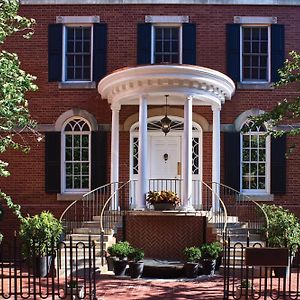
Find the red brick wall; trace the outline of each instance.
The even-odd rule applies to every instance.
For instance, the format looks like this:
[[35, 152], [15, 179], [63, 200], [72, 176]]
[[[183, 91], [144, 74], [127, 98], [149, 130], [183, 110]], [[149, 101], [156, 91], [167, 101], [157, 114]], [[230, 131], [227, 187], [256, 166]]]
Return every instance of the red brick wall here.
[[205, 219], [204, 217], [187, 216], [158, 216], [148, 215], [138, 216], [130, 215], [126, 217], [126, 240], [130, 242], [135, 247], [142, 248], [145, 252], [145, 257], [161, 259], [183, 259], [183, 251], [185, 247], [196, 246], [200, 246], [203, 242], [203, 223]]
[[[136, 59], [137, 23], [144, 22], [145, 15], [188, 15], [191, 23], [197, 23], [197, 64], [226, 73], [226, 45], [225, 24], [233, 22], [233, 16], [276, 16], [279, 24], [285, 24], [286, 54], [291, 50], [300, 51], [300, 6], [264, 6], [180, 5], [54, 5], [41, 5], [27, 6], [23, 5], [20, 13], [36, 19], [37, 23], [34, 36], [31, 40], [22, 40], [19, 34], [12, 38], [4, 45], [6, 49], [17, 52], [21, 60], [23, 69], [38, 77], [39, 92], [29, 94], [29, 106], [33, 117], [41, 124], [53, 124], [62, 113], [73, 108], [78, 108], [86, 110], [94, 116], [99, 124], [111, 124], [111, 112], [106, 100], [102, 100], [96, 89], [88, 90], [59, 90], [57, 82], [48, 83], [48, 43], [47, 38], [48, 24], [55, 23], [56, 16], [89, 15], [99, 15], [102, 21], [108, 24], [108, 72], [127, 66], [136, 66]], [[32, 147], [30, 154], [25, 155], [15, 152], [6, 154], [0, 157], [10, 162], [11, 178], [0, 179], [1, 189], [11, 195], [16, 202], [21, 204], [24, 212], [33, 213], [46, 209], [52, 210], [58, 217], [69, 202], [56, 200], [56, 194], [45, 194], [44, 189], [44, 142], [38, 143], [29, 140]], [[221, 113], [221, 124], [232, 124], [239, 115], [246, 110], [256, 108], [266, 110], [285, 97], [292, 97], [296, 95], [294, 88], [285, 88], [278, 90], [237, 90], [232, 99], [224, 104]], [[300, 179], [298, 171], [300, 167], [299, 152], [298, 147], [288, 159], [287, 192], [284, 196], [275, 196], [275, 203], [284, 205], [291, 208], [300, 216], [299, 198], [300, 194]], [[120, 132], [120, 180], [127, 180], [129, 172], [129, 132]], [[203, 180], [210, 181], [211, 176], [211, 132], [203, 132]], [[123, 106], [120, 113], [120, 120], [121, 126], [131, 114], [138, 112], [138, 106]], [[4, 232], [10, 232], [18, 227], [15, 221], [8, 216], [5, 221], [0, 223], [0, 230]], [[211, 125], [212, 115], [209, 107], [194, 107], [193, 111], [205, 117]], [[289, 141], [291, 145], [293, 141], [300, 143], [299, 137]]]

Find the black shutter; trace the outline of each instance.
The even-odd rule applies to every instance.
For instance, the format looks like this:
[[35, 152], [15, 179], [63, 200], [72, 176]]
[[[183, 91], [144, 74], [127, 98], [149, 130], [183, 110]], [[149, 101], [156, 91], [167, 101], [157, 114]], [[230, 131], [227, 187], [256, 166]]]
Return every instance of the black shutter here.
[[98, 81], [106, 75], [106, 71], [107, 51], [107, 25], [102, 23], [95, 23], [93, 26], [93, 79], [94, 81]]
[[271, 82], [275, 82], [279, 80], [278, 68], [279, 70], [283, 65], [285, 58], [285, 46], [284, 29], [284, 25], [276, 24], [272, 24], [271, 27]]
[[57, 81], [61, 81], [62, 79], [62, 31], [63, 27], [62, 24], [49, 24], [48, 29], [48, 81], [50, 82]]
[[278, 194], [284, 194], [286, 191], [286, 136], [284, 135], [280, 137], [275, 138], [271, 137], [271, 193]]
[[61, 191], [61, 132], [46, 132], [45, 135], [45, 191], [48, 193], [60, 193]]
[[107, 138], [106, 132], [92, 132], [92, 139], [91, 146], [92, 144], [91, 155], [92, 166], [91, 169], [91, 183], [92, 189], [94, 189], [103, 185], [107, 183], [106, 170], [106, 162], [107, 150], [106, 146]]
[[227, 50], [227, 74], [235, 81], [239, 82], [240, 80], [240, 24], [227, 24], [226, 26]]
[[240, 189], [240, 132], [225, 132], [224, 135], [224, 180], [225, 184], [239, 191]]
[[183, 38], [182, 52], [183, 50], [182, 57], [182, 62], [183, 64], [187, 64], [196, 65], [196, 24], [186, 23], [182, 24]]
[[148, 23], [141, 23], [143, 24], [138, 24], [137, 31], [137, 64], [150, 64], [151, 62], [151, 32], [152, 24]]

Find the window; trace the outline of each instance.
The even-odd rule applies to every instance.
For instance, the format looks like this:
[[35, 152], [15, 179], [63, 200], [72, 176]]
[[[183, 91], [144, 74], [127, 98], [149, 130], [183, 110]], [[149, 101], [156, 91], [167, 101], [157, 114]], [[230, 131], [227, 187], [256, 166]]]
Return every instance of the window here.
[[49, 24], [48, 33], [48, 82], [59, 82], [59, 88], [96, 88], [96, 82], [106, 75], [107, 38], [107, 28], [106, 24], [100, 22], [99, 16], [60, 16], [56, 18], [56, 24]]
[[67, 122], [63, 129], [62, 139], [63, 151], [63, 165], [63, 183], [62, 183], [64, 192], [78, 192], [87, 191], [90, 189], [91, 151], [90, 152], [91, 144], [91, 132], [89, 124], [85, 120], [81, 118], [73, 118]]
[[241, 186], [243, 192], [260, 192], [265, 193], [269, 192], [269, 152], [270, 144], [269, 140], [270, 138], [266, 136], [266, 129], [262, 126], [256, 126], [251, 122], [249, 122], [244, 124], [241, 135]]
[[154, 25], [153, 28], [153, 39], [152, 43], [153, 55], [153, 60], [152, 58], [153, 63], [181, 63], [181, 26], [158, 26]]
[[270, 59], [269, 50], [269, 31], [270, 31], [268, 26], [261, 27], [257, 26], [253, 27], [247, 26], [242, 26], [241, 29], [242, 38], [241, 53], [242, 57], [241, 62], [242, 70], [241, 74], [242, 76], [241, 81], [261, 82], [262, 81], [269, 82], [269, 57]]
[[92, 76], [91, 72], [92, 68], [92, 26], [66, 26], [64, 31], [65, 35], [64, 56], [64, 81], [92, 81]]

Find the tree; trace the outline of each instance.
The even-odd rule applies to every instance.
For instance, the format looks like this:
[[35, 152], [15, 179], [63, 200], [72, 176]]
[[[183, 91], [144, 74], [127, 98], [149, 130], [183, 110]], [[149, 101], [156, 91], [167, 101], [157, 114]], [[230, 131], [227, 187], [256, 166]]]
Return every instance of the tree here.
[[[255, 123], [257, 125], [267, 124], [267, 133], [275, 137], [285, 134], [292, 136], [296, 135], [300, 133], [300, 127], [295, 125], [299, 122], [300, 112], [300, 96], [295, 97], [297, 98], [289, 99], [285, 98], [280, 102], [271, 110], [260, 115], [255, 117], [250, 117]], [[276, 88], [298, 83], [300, 80], [300, 54], [295, 51], [289, 52], [290, 58], [286, 60], [283, 67], [279, 71], [280, 79], [275, 85]], [[287, 128], [287, 130], [281, 129], [279, 125], [285, 125]], [[300, 91], [299, 87], [297, 91]]]
[[[23, 38], [28, 39], [33, 33], [33, 27], [36, 21], [18, 15], [19, 5], [19, 0], [0, 0], [0, 45], [1, 49], [0, 56], [0, 153], [3, 153], [9, 149], [16, 149], [26, 153], [30, 150], [20, 133], [28, 130], [38, 135], [34, 130], [36, 123], [31, 117], [28, 107], [28, 101], [26, 97], [26, 92], [38, 90], [34, 83], [35, 77], [22, 70], [17, 54], [5, 51], [3, 45], [8, 37], [18, 32], [23, 33]], [[13, 209], [17, 217], [21, 218], [20, 206], [13, 203], [11, 197], [0, 189], [0, 198], [6, 201], [8, 207]], [[8, 163], [0, 159], [0, 176], [5, 177], [11, 175], [7, 169]], [[0, 208], [0, 216], [3, 212]]]

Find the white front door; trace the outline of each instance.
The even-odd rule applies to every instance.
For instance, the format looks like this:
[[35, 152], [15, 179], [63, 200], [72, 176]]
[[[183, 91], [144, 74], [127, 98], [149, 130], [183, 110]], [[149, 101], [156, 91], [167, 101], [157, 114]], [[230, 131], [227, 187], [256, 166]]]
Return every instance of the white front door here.
[[165, 179], [180, 179], [180, 172], [177, 167], [181, 164], [181, 137], [177, 136], [160, 137], [152, 136], [151, 141], [150, 148], [151, 158], [149, 162], [150, 166], [150, 178]]
[[180, 196], [181, 192], [181, 136], [172, 136], [150, 136], [150, 147], [149, 151], [150, 155], [149, 165], [150, 175], [150, 190], [171, 190], [176, 191]]

